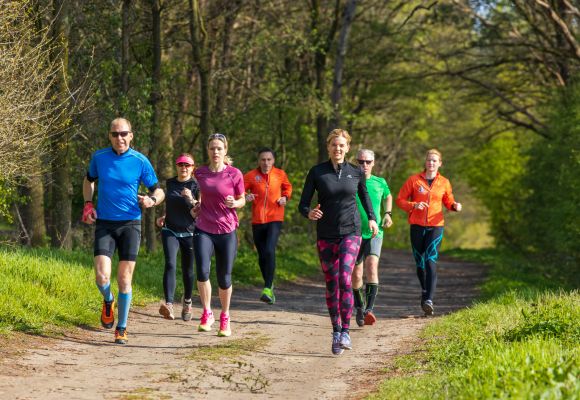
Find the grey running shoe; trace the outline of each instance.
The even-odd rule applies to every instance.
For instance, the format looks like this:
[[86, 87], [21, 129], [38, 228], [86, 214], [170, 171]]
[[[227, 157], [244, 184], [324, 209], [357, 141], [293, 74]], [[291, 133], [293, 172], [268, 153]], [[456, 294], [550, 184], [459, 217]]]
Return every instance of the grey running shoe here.
[[182, 319], [185, 321], [190, 321], [192, 318], [192, 304], [191, 299], [188, 303], [184, 299], [181, 314]]
[[422, 310], [424, 311], [426, 316], [430, 316], [434, 314], [434, 308], [433, 304], [431, 300], [425, 300], [425, 301], [421, 303]]
[[356, 310], [356, 322], [359, 327], [363, 327], [365, 323], [364, 316], [364, 312], [362, 308], [363, 307], [357, 307]]
[[352, 350], [352, 342], [348, 333], [346, 332], [342, 332], [340, 335], [340, 344], [341, 348], [349, 350]]
[[159, 309], [159, 313], [166, 319], [170, 320], [174, 320], [175, 318], [173, 308], [173, 304], [171, 303], [162, 303]]
[[344, 350], [341, 345], [341, 333], [339, 332], [333, 332], [332, 348], [332, 352], [334, 355], [338, 355], [343, 354]]

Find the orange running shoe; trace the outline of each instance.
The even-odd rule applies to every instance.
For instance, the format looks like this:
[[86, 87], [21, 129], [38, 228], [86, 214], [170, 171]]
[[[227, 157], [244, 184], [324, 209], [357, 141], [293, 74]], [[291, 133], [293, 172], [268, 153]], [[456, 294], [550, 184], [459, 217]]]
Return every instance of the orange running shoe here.
[[128, 340], [126, 328], [121, 328], [117, 327], [117, 329], [115, 331], [115, 343], [120, 344], [126, 344]]
[[107, 329], [111, 329], [113, 327], [114, 323], [114, 311], [115, 303], [114, 298], [111, 302], [103, 301], [103, 303], [101, 315], [101, 323], [103, 327]]
[[371, 310], [366, 310], [364, 314], [364, 325], [374, 325], [377, 319]]

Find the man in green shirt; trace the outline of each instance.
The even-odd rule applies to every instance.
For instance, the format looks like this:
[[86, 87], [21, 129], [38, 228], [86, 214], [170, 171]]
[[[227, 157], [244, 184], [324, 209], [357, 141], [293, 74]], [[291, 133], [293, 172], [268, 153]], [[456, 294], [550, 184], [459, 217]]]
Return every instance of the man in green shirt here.
[[[392, 196], [386, 181], [382, 178], [371, 174], [374, 166], [374, 151], [366, 149], [360, 149], [357, 155], [357, 160], [366, 177], [366, 185], [375, 215], [379, 217], [384, 209], [384, 216], [377, 235], [373, 238], [372, 233], [368, 228], [368, 219], [357, 195], [357, 203], [361, 217], [362, 241], [352, 276], [352, 285], [356, 310], [356, 321], [359, 326], [372, 325], [377, 321], [373, 311], [374, 303], [378, 289], [378, 266], [383, 239], [383, 228], [389, 228], [393, 223], [391, 218], [392, 202]], [[363, 263], [366, 277], [366, 297], [363, 291]]]

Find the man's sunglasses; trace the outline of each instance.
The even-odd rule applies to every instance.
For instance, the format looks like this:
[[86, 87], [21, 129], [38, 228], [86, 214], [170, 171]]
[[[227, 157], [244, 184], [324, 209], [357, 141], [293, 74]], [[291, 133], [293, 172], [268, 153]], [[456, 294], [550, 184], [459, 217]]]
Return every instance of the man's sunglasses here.
[[131, 132], [129, 131], [112, 131], [110, 132], [111, 136], [115, 138], [119, 136], [124, 137], [125, 137]]
[[365, 164], [369, 165], [375, 160], [359, 160], [361, 159], [357, 160], [359, 164], [359, 165], [363, 165]]

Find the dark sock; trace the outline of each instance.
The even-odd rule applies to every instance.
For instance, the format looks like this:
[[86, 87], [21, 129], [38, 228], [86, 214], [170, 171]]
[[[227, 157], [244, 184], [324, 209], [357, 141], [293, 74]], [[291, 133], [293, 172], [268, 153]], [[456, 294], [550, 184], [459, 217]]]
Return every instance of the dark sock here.
[[343, 328], [339, 325], [333, 325], [333, 332], [335, 332], [336, 334], [336, 332], [340, 333], [342, 329]]
[[344, 333], [350, 334], [349, 333], [349, 329], [347, 328], [342, 328], [341, 332]]
[[355, 307], [358, 308], [364, 308], [364, 296], [363, 289], [362, 287], [357, 289], [353, 289], [354, 303]]
[[367, 283], [366, 286], [366, 310], [373, 310], [375, 299], [378, 292], [378, 283]]

